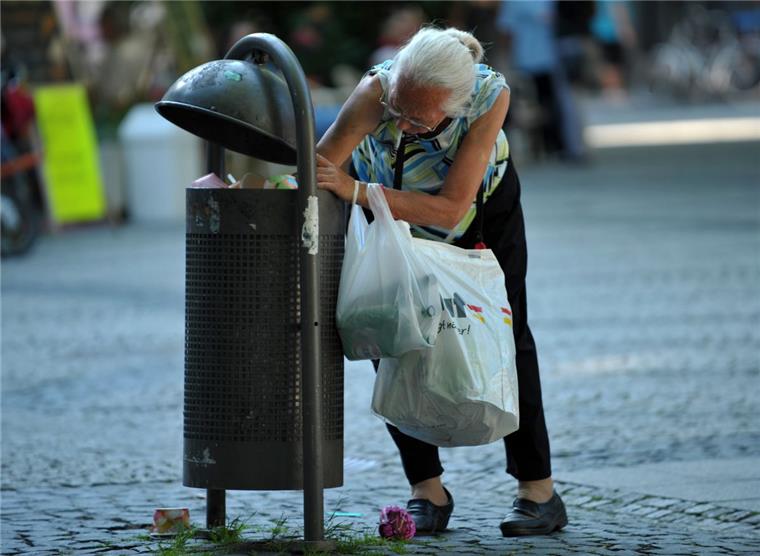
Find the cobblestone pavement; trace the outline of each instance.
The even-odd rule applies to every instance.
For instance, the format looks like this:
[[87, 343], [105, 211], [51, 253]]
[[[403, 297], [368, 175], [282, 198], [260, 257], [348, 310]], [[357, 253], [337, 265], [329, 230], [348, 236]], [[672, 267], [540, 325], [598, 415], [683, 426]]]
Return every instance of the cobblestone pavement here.
[[[565, 472], [648, 463], [760, 457], [760, 171], [756, 144], [606, 151], [588, 168], [551, 165], [521, 168], [530, 252], [529, 291], [531, 322], [539, 346], [545, 401], [558, 487], [568, 505], [570, 524], [563, 533], [540, 538], [502, 539], [496, 526], [514, 496], [514, 485], [504, 473], [503, 447], [498, 443], [482, 447], [443, 450], [446, 478], [457, 504], [449, 533], [409, 544], [407, 552], [429, 554], [756, 554], [760, 545], [760, 514], [725, 503], [669, 498], [562, 480]], [[181, 487], [183, 304], [183, 229], [170, 225], [79, 229], [44, 238], [29, 257], [2, 262], [2, 554], [148, 554], [171, 543], [146, 537], [154, 507], [188, 506], [195, 525], [204, 525], [204, 491]], [[408, 492], [392, 442], [369, 409], [373, 373], [366, 362], [346, 366], [345, 486], [325, 491], [325, 510], [352, 514], [334, 519], [357, 531], [374, 531], [380, 506], [405, 502]], [[228, 493], [228, 517], [248, 522], [247, 539], [270, 538], [282, 518], [296, 535], [302, 524], [303, 501], [300, 492], [235, 492]]]

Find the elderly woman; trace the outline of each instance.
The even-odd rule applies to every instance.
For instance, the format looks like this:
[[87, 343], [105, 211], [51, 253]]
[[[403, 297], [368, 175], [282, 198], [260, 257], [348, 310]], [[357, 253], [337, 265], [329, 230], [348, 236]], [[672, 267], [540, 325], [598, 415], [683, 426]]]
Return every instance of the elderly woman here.
[[[527, 256], [519, 183], [502, 127], [509, 105], [509, 89], [503, 76], [480, 63], [484, 49], [473, 35], [456, 29], [424, 28], [392, 59], [373, 67], [362, 79], [318, 145], [317, 185], [350, 203], [357, 189], [357, 202], [367, 208], [366, 183], [381, 183], [393, 217], [409, 222], [415, 236], [447, 242], [466, 248], [487, 246], [493, 250], [505, 274], [508, 297], [512, 308], [519, 390], [520, 430], [505, 437], [507, 472], [518, 480], [518, 495], [500, 527], [504, 536], [548, 534], [567, 525], [564, 504], [553, 488], [548, 437], [543, 412], [536, 348], [527, 323], [525, 283]], [[387, 425], [398, 448], [412, 496], [407, 505], [420, 534], [446, 529], [454, 505], [452, 496], [441, 482], [442, 469], [437, 447], [414, 439]]]

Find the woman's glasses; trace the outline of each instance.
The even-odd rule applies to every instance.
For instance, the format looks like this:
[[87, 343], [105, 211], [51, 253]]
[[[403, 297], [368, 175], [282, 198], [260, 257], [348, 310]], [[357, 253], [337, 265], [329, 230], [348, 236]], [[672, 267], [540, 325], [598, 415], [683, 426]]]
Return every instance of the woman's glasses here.
[[379, 100], [380, 104], [384, 106], [388, 113], [392, 118], [397, 119], [403, 120], [415, 127], [424, 129], [429, 132], [433, 132], [436, 128], [438, 124], [437, 123], [435, 127], [431, 127], [417, 120], [409, 118], [404, 115], [399, 111], [392, 106], [381, 97]]

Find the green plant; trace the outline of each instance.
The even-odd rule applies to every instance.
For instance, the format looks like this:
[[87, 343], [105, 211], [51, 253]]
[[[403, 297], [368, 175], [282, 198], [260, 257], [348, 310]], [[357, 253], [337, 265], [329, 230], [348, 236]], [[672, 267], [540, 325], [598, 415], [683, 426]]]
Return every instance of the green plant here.
[[[235, 518], [224, 526], [206, 530], [191, 527], [179, 532], [171, 540], [159, 541], [159, 545], [155, 553], [161, 556], [180, 556], [190, 554], [198, 556], [221, 554], [233, 550], [240, 550], [250, 554], [255, 554], [260, 551], [290, 554], [294, 546], [299, 544], [303, 533], [296, 527], [291, 527], [288, 523], [288, 517], [283, 513], [279, 518], [272, 520], [272, 525], [267, 529], [259, 529], [267, 532], [267, 537], [259, 541], [247, 541], [242, 537], [245, 530], [254, 528], [248, 524], [248, 520]], [[307, 545], [302, 549], [307, 556], [319, 556], [329, 554], [369, 554], [382, 555], [390, 553], [404, 554], [408, 552], [409, 541], [380, 538], [375, 528], [367, 526], [358, 527], [353, 524], [339, 521], [333, 513], [327, 518], [324, 539], [335, 542], [335, 546], [328, 553]], [[193, 540], [211, 542], [213, 546], [203, 542], [191, 544]], [[140, 536], [145, 540], [154, 540], [151, 536]]]
[[172, 538], [170, 543], [166, 544], [160, 541], [156, 552], [159, 556], [181, 556], [187, 554], [189, 550], [187, 545], [189, 541], [196, 537], [196, 529], [191, 526], [181, 530]]
[[381, 538], [376, 533], [364, 533], [356, 536], [342, 538], [337, 540], [336, 552], [340, 554], [384, 554], [389, 550], [397, 554], [406, 554], [408, 550], [407, 541]]
[[[164, 541], [160, 540], [155, 553], [161, 556], [179, 556], [187, 554], [212, 555], [219, 552], [219, 548], [226, 548], [243, 542], [243, 531], [249, 528], [248, 521], [253, 515], [244, 520], [237, 517], [223, 526], [215, 527], [209, 530], [203, 530], [191, 526], [180, 531], [169, 540]], [[215, 546], [209, 550], [208, 544], [201, 542], [194, 546], [188, 546], [191, 540], [202, 541], [210, 541]], [[141, 535], [139, 539], [151, 541], [155, 539], [149, 535]]]
[[360, 529], [356, 529], [353, 524], [337, 521], [333, 512], [325, 525], [325, 537], [336, 542], [335, 552], [341, 554], [384, 554], [389, 551], [399, 554], [406, 554], [408, 550], [408, 541], [396, 539], [388, 539], [380, 537], [374, 527], [365, 526]]
[[295, 538], [294, 530], [287, 525], [288, 518], [283, 514], [277, 519], [273, 520], [273, 525], [270, 530], [271, 540], [281, 540], [287, 538]]
[[247, 520], [242, 520], [239, 518], [235, 518], [224, 526], [215, 527], [208, 532], [208, 539], [215, 544], [225, 545], [239, 543], [243, 541], [242, 532], [249, 528]]

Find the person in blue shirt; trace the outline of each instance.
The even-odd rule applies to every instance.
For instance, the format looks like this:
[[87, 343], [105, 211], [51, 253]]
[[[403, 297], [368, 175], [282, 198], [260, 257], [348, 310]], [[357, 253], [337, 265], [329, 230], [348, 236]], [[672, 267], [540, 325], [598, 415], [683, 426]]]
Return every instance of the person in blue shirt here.
[[602, 63], [599, 68], [599, 79], [605, 95], [614, 100], [623, 100], [627, 97], [626, 86], [626, 69], [628, 53], [635, 49], [637, 40], [630, 16], [628, 3], [623, 0], [597, 0], [595, 13], [591, 23], [591, 30], [601, 50]]
[[537, 102], [544, 116], [539, 124], [544, 153], [559, 155], [562, 159], [573, 162], [585, 160], [586, 151], [582, 136], [582, 128], [578, 111], [561, 62], [556, 32], [557, 10], [554, 0], [502, 1], [495, 25], [501, 33], [513, 68], [529, 79], [533, 86]]

